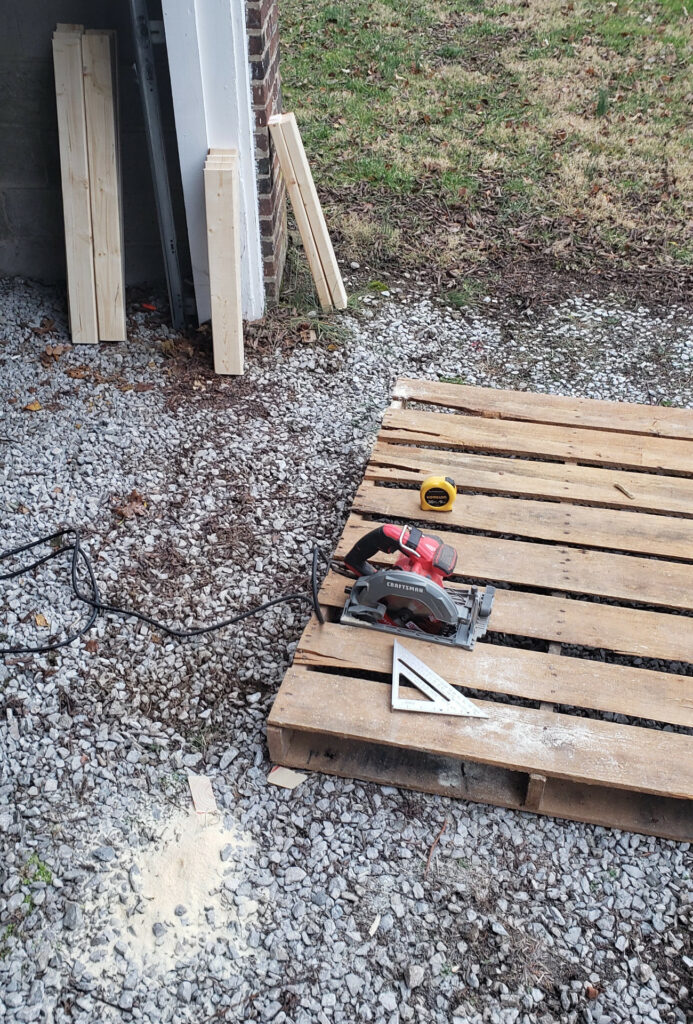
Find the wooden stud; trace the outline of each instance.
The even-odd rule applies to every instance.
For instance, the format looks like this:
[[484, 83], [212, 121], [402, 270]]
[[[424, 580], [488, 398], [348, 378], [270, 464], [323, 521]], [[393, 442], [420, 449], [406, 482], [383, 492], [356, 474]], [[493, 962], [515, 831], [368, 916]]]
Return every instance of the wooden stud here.
[[92, 221], [81, 39], [82, 27], [61, 25], [53, 35], [53, 49], [66, 253], [69, 316], [72, 341], [76, 343], [96, 343], [99, 336], [93, 254]]
[[241, 286], [240, 214], [238, 154], [233, 149], [209, 156], [204, 169], [204, 182], [212, 315], [212, 327], [215, 373], [242, 375], [244, 358]]
[[268, 122], [272, 139], [276, 150], [296, 221], [313, 278], [321, 308], [327, 310], [332, 309], [332, 299], [316, 244], [298, 183], [293, 163], [283, 134], [281, 115], [274, 115]]
[[86, 32], [82, 38], [82, 50], [92, 223], [94, 268], [99, 337], [103, 341], [125, 341], [127, 336], [125, 305], [121, 190], [120, 186], [116, 113], [116, 100], [112, 54], [112, 32]]

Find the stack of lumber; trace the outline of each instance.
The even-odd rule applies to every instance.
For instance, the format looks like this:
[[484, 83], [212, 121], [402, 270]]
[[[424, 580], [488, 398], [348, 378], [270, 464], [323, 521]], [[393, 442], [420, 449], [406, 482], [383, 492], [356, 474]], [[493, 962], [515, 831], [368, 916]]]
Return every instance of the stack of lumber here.
[[240, 232], [240, 191], [238, 154], [236, 150], [210, 149], [204, 168], [204, 181], [211, 302], [211, 313], [215, 372], [219, 374], [243, 374], [243, 343]]
[[268, 122], [299, 230], [315, 284], [318, 298], [323, 309], [344, 309], [347, 305], [347, 297], [320, 203], [294, 114], [273, 115]]
[[118, 140], [115, 41], [114, 33], [107, 31], [84, 31], [83, 26], [58, 24], [53, 37], [53, 47], [68, 280], [68, 302], [72, 339], [76, 344], [126, 340], [124, 286], [122, 212]]

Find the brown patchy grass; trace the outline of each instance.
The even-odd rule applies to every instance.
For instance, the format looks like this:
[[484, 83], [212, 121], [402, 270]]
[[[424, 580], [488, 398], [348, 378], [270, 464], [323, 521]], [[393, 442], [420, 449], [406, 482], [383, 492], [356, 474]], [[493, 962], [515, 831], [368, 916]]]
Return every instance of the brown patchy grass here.
[[682, 0], [533, 0], [499, 3], [488, 0], [352, 0], [348, 5], [316, 0], [281, 0], [284, 106], [295, 111], [342, 256], [370, 265], [378, 276], [405, 269], [428, 274], [453, 289], [461, 277], [518, 273], [519, 264], [561, 277], [593, 275], [610, 281], [646, 280], [671, 296], [683, 295], [693, 269], [693, 219], [691, 21]]

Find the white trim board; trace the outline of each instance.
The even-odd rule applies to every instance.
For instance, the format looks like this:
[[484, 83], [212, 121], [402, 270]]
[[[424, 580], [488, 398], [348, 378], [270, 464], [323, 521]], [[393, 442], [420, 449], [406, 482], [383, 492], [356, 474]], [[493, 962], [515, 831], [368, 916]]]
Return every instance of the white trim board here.
[[244, 0], [163, 0], [163, 12], [181, 172], [198, 317], [201, 323], [211, 318], [211, 307], [203, 169], [209, 149], [235, 149], [239, 156], [240, 182], [240, 230], [242, 309], [243, 317], [248, 320], [260, 319], [264, 311], [263, 262], [261, 248], [254, 140], [254, 118], [246, 33]]

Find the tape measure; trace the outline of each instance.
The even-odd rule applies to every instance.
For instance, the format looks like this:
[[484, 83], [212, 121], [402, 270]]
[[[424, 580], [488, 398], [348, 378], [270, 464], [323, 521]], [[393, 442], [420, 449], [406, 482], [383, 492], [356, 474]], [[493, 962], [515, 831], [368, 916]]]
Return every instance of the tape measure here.
[[457, 492], [455, 482], [452, 478], [435, 475], [431, 475], [424, 480], [420, 489], [420, 501], [421, 509], [441, 512], [451, 510], [455, 500]]

